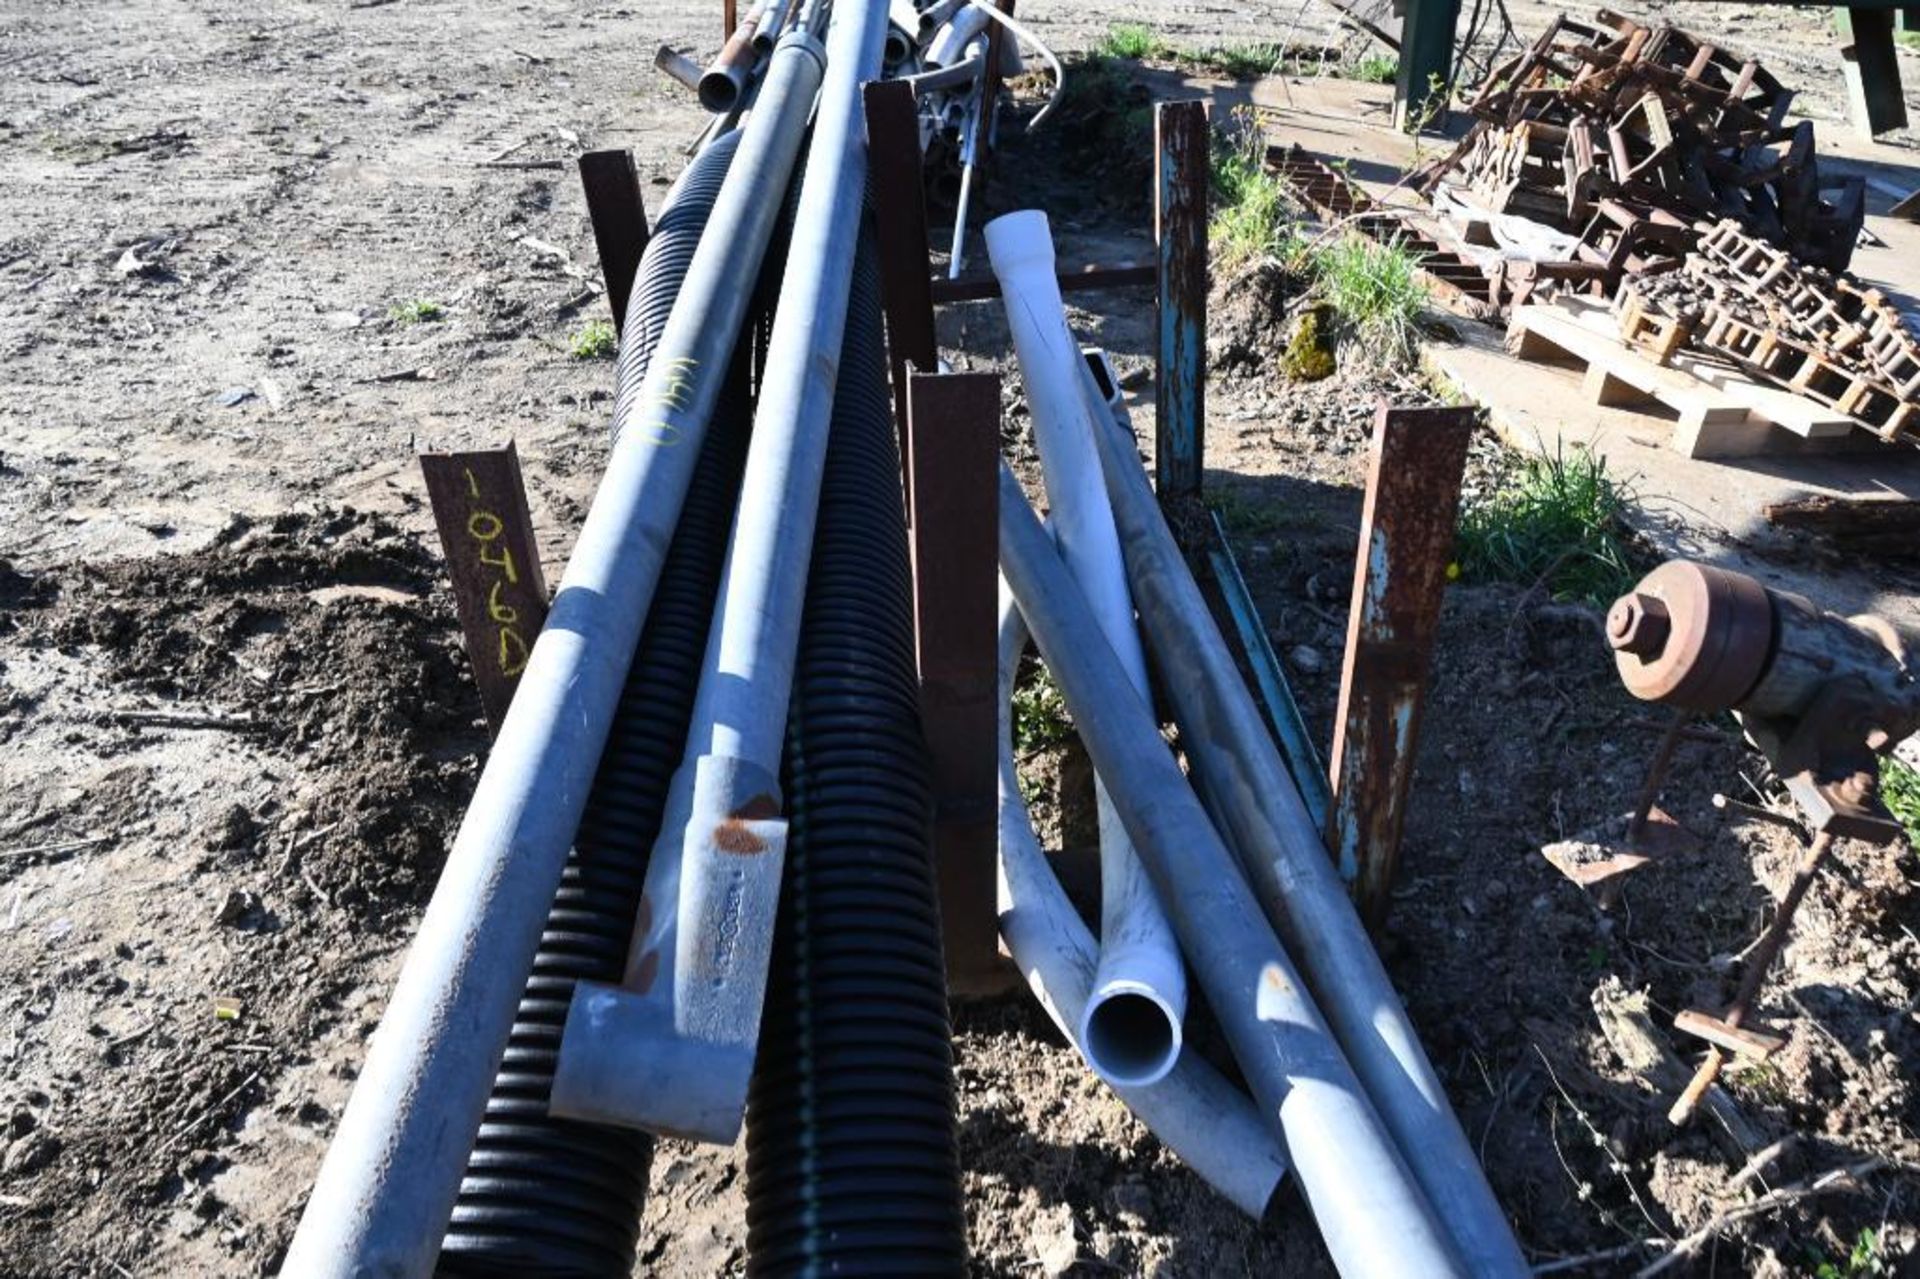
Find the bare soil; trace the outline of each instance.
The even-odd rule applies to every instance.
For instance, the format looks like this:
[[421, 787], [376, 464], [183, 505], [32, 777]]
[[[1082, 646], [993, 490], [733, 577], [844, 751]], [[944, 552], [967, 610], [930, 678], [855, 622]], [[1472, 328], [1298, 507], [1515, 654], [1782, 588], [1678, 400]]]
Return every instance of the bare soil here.
[[[0, 974], [0, 1269], [23, 1276], [274, 1273], [486, 747], [411, 452], [518, 439], [551, 580], [563, 561], [601, 460], [613, 370], [566, 355], [569, 336], [605, 311], [571, 157], [584, 147], [633, 146], [653, 204], [701, 121], [682, 91], [646, 69], [658, 42], [711, 52], [717, 15], [687, 0], [651, 5], [360, 3], [9, 6], [0, 11], [0, 352]], [[1720, 822], [1711, 795], [1744, 795], [1757, 760], [1732, 741], [1685, 745], [1663, 803], [1707, 842], [1699, 853], [1641, 872], [1609, 914], [1547, 866], [1537, 847], [1617, 818], [1630, 803], [1653, 739], [1613, 677], [1591, 613], [1507, 584], [1462, 584], [1448, 595], [1387, 958], [1530, 1255], [1543, 1263], [1686, 1234], [1743, 1197], [1727, 1184], [1743, 1161], [1704, 1127], [1670, 1129], [1663, 1095], [1606, 1040], [1593, 992], [1645, 992], [1663, 1034], [1674, 1011], [1723, 1002], [1795, 849], [1778, 827]], [[1849, 847], [1815, 893], [1762, 1005], [1788, 1047], [1727, 1085], [1759, 1135], [1793, 1140], [1752, 1185], [1779, 1185], [1872, 1156], [1889, 1167], [1731, 1226], [1698, 1272], [1809, 1274], [1874, 1230], [1889, 1269], [1914, 1264], [1919, 972], [1914, 854], [1904, 845]], [[1323, 1274], [1325, 1253], [1296, 1192], [1261, 1226], [1240, 1219], [1130, 1119], [1021, 994], [956, 1009], [969, 1220], [977, 1274]], [[1314, 730], [1329, 738], [1373, 397], [1426, 395], [1413, 377], [1346, 370], [1335, 381], [1291, 387], [1271, 367], [1275, 298], [1218, 300], [1207, 477]], [[638, 1274], [738, 1274], [744, 1259], [742, 1152], [665, 1143], [655, 1160]], [[1037, 138], [1023, 166], [1015, 137], [986, 204], [1051, 207], [1066, 260], [1139, 258], [1148, 243], [1139, 205], [1098, 197], [1103, 165], [1053, 170], [1062, 142]], [[1190, 13], [1106, 2], [1031, 16], [1066, 49], [1087, 44], [1113, 19], [1149, 20], [1190, 44], [1319, 29], [1297, 4]], [[1738, 29], [1828, 109], [1838, 77], [1809, 36], [1824, 19], [1774, 8], [1687, 7]], [[1116, 294], [1075, 315], [1083, 335], [1108, 347], [1139, 401], [1152, 351], [1148, 297]], [[957, 365], [1008, 369], [1011, 350], [993, 304], [943, 312], [942, 348]], [[1064, 749], [1035, 770], [1069, 861], [1084, 775]], [[1031, 463], [1016, 374], [1004, 389], [1009, 451]], [[1586, 1269], [1627, 1274], [1655, 1254], [1629, 1249]], [[407, 324], [394, 307], [435, 301], [443, 318]]]

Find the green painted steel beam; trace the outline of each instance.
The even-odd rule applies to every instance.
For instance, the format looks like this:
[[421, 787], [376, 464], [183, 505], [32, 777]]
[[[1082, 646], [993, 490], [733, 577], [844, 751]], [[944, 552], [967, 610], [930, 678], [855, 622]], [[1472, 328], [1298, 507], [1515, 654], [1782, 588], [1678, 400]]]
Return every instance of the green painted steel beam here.
[[1460, 0], [1406, 0], [1394, 97], [1394, 120], [1396, 127], [1410, 132], [1443, 124], [1452, 76], [1452, 62]]
[[1869, 138], [1906, 125], [1908, 120], [1902, 89], [1894, 37], [1896, 11], [1892, 8], [1856, 5], [1834, 10], [1836, 24], [1844, 42], [1841, 49], [1843, 76], [1846, 85], [1850, 120], [1858, 133]]

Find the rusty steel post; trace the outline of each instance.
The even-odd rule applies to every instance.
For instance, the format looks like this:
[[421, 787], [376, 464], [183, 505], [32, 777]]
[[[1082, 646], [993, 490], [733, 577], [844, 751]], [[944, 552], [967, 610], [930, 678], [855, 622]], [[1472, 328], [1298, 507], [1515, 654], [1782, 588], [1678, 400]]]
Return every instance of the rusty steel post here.
[[949, 988], [959, 994], [986, 994], [1009, 986], [1016, 974], [999, 959], [997, 936], [997, 538], [1000, 383], [997, 373], [913, 374], [909, 375], [910, 448], [907, 474], [916, 518], [911, 531], [921, 711], [930, 751], [935, 790], [935, 850]]
[[1162, 500], [1171, 495], [1198, 495], [1203, 479], [1205, 403], [1208, 194], [1210, 167], [1210, 138], [1204, 102], [1196, 101], [1157, 103], [1155, 110], [1156, 177], [1154, 206], [1159, 288], [1155, 460], [1156, 486]]
[[1478, 413], [1472, 408], [1392, 408], [1382, 401], [1377, 409], [1330, 768], [1334, 804], [1326, 838], [1365, 918], [1376, 927], [1384, 920], [1394, 876], [1415, 757], [1424, 690], [1452, 548], [1465, 455]]
[[421, 453], [419, 459], [447, 566], [466, 648], [491, 732], [499, 729], [548, 610], [548, 595], [538, 555], [515, 445], [510, 440], [503, 448], [463, 453]]
[[[914, 89], [901, 80], [869, 82], [863, 90], [877, 246], [897, 429], [900, 435], [903, 467], [911, 474], [907, 391], [909, 370], [933, 373], [938, 367], [926, 214]], [[914, 511], [909, 493], [907, 516], [911, 524]]]
[[577, 163], [602, 270], [609, 308], [617, 331], [623, 330], [632, 285], [650, 235], [634, 159], [626, 148], [582, 153]]

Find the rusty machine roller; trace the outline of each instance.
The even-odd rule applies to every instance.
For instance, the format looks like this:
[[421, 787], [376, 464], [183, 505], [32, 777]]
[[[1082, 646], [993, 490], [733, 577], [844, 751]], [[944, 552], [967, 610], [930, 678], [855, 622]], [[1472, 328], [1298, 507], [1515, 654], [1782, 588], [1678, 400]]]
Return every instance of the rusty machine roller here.
[[1793, 917], [1838, 838], [1889, 843], [1901, 830], [1879, 799], [1879, 757], [1920, 727], [1920, 682], [1909, 662], [1907, 640], [1883, 618], [1826, 612], [1801, 596], [1768, 588], [1743, 574], [1682, 559], [1663, 563], [1610, 608], [1605, 627], [1623, 683], [1636, 697], [1677, 708], [1629, 830], [1630, 839], [1645, 829], [1651, 802], [1688, 713], [1731, 711], [1784, 784], [1803, 821], [1716, 797], [1716, 805], [1739, 807], [1802, 832], [1804, 848], [1775, 915], [1747, 958], [1734, 999], [1718, 1014], [1686, 1009], [1676, 1017], [1676, 1028], [1708, 1042], [1706, 1059], [1668, 1114], [1674, 1124], [1688, 1121], [1730, 1055], [1764, 1059], [1785, 1042], [1750, 1021], [1767, 972], [1786, 943]]
[[1878, 756], [1920, 727], [1920, 681], [1909, 661], [1906, 640], [1885, 620], [1870, 616], [1845, 617], [1822, 610], [1801, 596], [1768, 588], [1744, 574], [1681, 559], [1663, 563], [1611, 607], [1605, 624], [1621, 679], [1635, 697], [1697, 712], [1732, 711], [1770, 762], [1814, 831], [1884, 843], [1900, 829], [1878, 802]]

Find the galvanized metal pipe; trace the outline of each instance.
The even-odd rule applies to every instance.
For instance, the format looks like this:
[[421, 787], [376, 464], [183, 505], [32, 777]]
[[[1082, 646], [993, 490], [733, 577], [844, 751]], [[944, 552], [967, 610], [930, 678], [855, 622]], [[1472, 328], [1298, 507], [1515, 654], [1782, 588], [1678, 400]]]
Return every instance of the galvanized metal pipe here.
[[[1056, 878], [1037, 840], [1019, 786], [1011, 729], [1010, 700], [1018, 664], [1027, 642], [1027, 630], [1003, 580], [1001, 587], [999, 644], [1000, 718], [998, 921], [1003, 942], [1043, 1008], [1084, 1059], [1089, 1058], [1081, 1033], [1085, 1007], [1094, 990], [1098, 946]], [[1249, 1098], [1194, 1051], [1186, 1047], [1169, 1073], [1154, 1083], [1134, 1086], [1109, 1082], [1121, 1102], [1200, 1177], [1253, 1220], [1261, 1220], [1286, 1173], [1288, 1164], [1280, 1143]]]
[[669, 319], [626, 416], [544, 628], [539, 635], [291, 1245], [283, 1273], [305, 1276], [426, 1275], [433, 1265], [524, 985], [593, 780], [618, 698], [778, 212], [825, 63], [817, 42], [798, 34], [784, 41]]
[[[1049, 505], [1061, 554], [1095, 610], [1101, 628], [1140, 696], [1148, 697], [1148, 674], [1094, 437], [1109, 427], [1104, 408], [1089, 403], [1081, 391], [1084, 358], [1065, 321], [1047, 216], [1039, 210], [1025, 210], [993, 219], [984, 229], [991, 264], [998, 279], [1032, 417]], [[1095, 779], [1100, 839], [1102, 911], [1100, 966], [1078, 1035], [1096, 1071], [1111, 1083], [1150, 1084], [1171, 1070], [1180, 1053], [1186, 1004], [1186, 976], [1172, 931], [1101, 779]]]
[[681, 770], [674, 780], [666, 823], [652, 854], [625, 987], [579, 983], [569, 1015], [550, 1101], [553, 1113], [712, 1142], [730, 1142], [739, 1130], [754, 1059], [786, 841], [779, 773], [867, 171], [860, 84], [878, 74], [886, 24], [884, 0], [836, 0], [827, 39], [828, 65], [757, 400], [754, 431]]
[[1347, 1276], [1447, 1276], [1473, 1273], [1458, 1264], [1433, 1215], [1229, 853], [1192, 791], [1080, 591], [1003, 460], [1000, 478], [1000, 550], [1003, 571], [1091, 755], [1152, 878], [1260, 1109], [1282, 1138], [1335, 1264]]
[[728, 112], [743, 94], [756, 59], [755, 33], [768, 16], [773, 0], [758, 0], [736, 27], [709, 68], [700, 78], [696, 86], [700, 102], [710, 113], [721, 114]]
[[697, 92], [702, 71], [692, 59], [663, 43], [657, 50], [654, 61], [655, 67], [669, 77], [689, 90]]
[[[1530, 1273], [1513, 1234], [1398, 998], [1164, 519], [1134, 450], [1131, 430], [1121, 433], [1124, 409], [1097, 438], [1141, 626], [1210, 809], [1291, 952], [1299, 956], [1315, 996], [1471, 1274], [1478, 1276], [1518, 1276]], [[1082, 385], [1093, 403], [1101, 399], [1090, 372]]]

